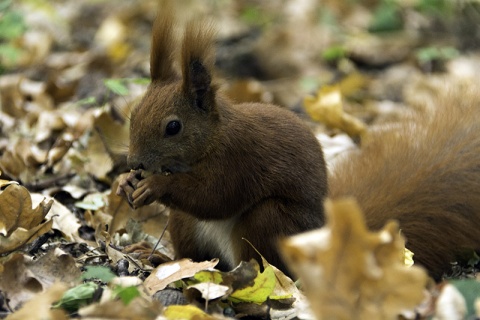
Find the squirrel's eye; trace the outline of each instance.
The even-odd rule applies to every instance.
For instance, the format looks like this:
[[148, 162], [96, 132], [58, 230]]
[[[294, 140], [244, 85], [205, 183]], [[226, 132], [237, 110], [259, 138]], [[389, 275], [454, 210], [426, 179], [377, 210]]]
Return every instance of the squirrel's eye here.
[[170, 121], [167, 125], [165, 131], [166, 136], [172, 136], [178, 134], [180, 131], [182, 126], [180, 122], [181, 121], [174, 120], [172, 121]]

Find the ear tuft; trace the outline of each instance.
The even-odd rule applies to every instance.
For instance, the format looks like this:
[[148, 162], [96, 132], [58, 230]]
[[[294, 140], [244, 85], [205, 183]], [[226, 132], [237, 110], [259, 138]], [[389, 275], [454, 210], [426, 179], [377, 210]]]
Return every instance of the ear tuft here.
[[150, 57], [150, 66], [151, 80], [153, 81], [157, 80], [164, 81], [171, 80], [177, 77], [174, 67], [174, 60], [176, 43], [176, 39], [173, 32], [175, 24], [174, 19], [174, 11], [171, 2], [167, 0], [168, 1], [161, 1], [160, 4], [158, 14], [153, 24], [151, 52]]
[[213, 39], [215, 35], [215, 31], [211, 24], [207, 24], [203, 22], [195, 21], [188, 23], [185, 32], [182, 48], [182, 62], [183, 90], [187, 96], [192, 96], [197, 107], [206, 110], [206, 100], [209, 94], [214, 94], [211, 84], [212, 80], [212, 73], [215, 57], [213, 47]]

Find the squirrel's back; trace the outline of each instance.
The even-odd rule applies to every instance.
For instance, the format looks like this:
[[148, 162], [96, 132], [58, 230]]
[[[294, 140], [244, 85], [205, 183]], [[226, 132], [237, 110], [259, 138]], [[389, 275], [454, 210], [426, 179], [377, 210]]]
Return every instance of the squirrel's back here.
[[455, 261], [455, 254], [464, 249], [480, 249], [480, 95], [470, 94], [463, 95], [451, 93], [442, 98], [434, 113], [424, 113], [412, 121], [382, 132], [373, 133], [365, 147], [334, 165], [330, 179], [330, 197], [354, 196], [363, 210], [369, 227], [379, 230], [388, 219], [395, 219], [399, 221], [401, 229], [407, 240], [406, 247], [414, 253], [414, 260], [427, 268], [434, 277], [440, 277], [444, 271], [449, 270], [449, 261]]

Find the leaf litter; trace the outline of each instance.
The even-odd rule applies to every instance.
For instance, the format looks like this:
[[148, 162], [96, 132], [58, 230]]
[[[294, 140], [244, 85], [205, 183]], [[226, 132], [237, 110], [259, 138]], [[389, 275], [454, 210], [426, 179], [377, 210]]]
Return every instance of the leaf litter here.
[[[215, 262], [172, 261], [173, 250], [167, 233], [153, 250], [168, 218], [168, 209], [159, 204], [134, 210], [113, 192], [118, 174], [127, 170], [128, 115], [147, 87], [150, 28], [157, 2], [148, 0], [137, 3], [71, 1], [56, 3], [40, 1], [7, 1], [0, 8], [2, 34], [0, 40], [0, 318], [17, 319], [119, 318], [136, 319], [156, 319], [160, 314], [169, 319], [197, 317], [208, 319], [236, 316], [313, 319], [314, 315], [341, 318], [342, 312], [353, 312], [358, 319], [394, 318], [400, 313], [406, 318], [425, 318], [433, 314], [451, 317], [474, 315], [476, 281], [466, 281], [467, 285], [450, 282], [433, 287], [425, 286], [425, 279], [418, 267], [406, 268], [403, 264], [404, 247], [395, 225], [387, 225], [382, 233], [372, 234], [362, 228], [362, 218], [354, 204], [348, 204], [348, 214], [330, 218], [326, 226], [315, 235], [305, 235], [283, 241], [288, 259], [293, 259], [291, 266], [301, 278], [299, 285], [267, 263], [244, 262], [230, 273], [214, 270]], [[322, 142], [329, 164], [338, 156], [357, 148], [358, 140], [367, 139], [366, 131], [379, 126], [407, 120], [417, 112], [435, 108], [435, 96], [445, 88], [445, 83], [461, 86], [471, 85], [480, 70], [480, 56], [463, 30], [479, 29], [464, 11], [477, 6], [474, 0], [452, 6], [446, 3], [416, 0], [405, 3], [394, 1], [326, 1], [321, 10], [315, 1], [286, 1], [285, 6], [243, 1], [236, 4], [210, 1], [200, 4], [178, 2], [178, 11], [208, 13], [220, 23], [218, 69], [227, 78], [226, 93], [237, 101], [272, 102], [290, 108], [304, 118]], [[154, 297], [162, 287], [166, 293], [179, 292], [185, 305], [162, 306]], [[439, 42], [426, 35], [442, 23], [447, 37]], [[473, 260], [469, 270], [457, 268], [457, 276], [471, 278], [478, 260]], [[335, 221], [356, 230], [357, 237], [344, 238], [345, 232]], [[329, 211], [343, 211], [343, 203], [330, 203]], [[340, 311], [336, 307], [339, 301], [347, 302], [348, 307]], [[66, 301], [73, 303], [73, 307], [59, 307]], [[362, 298], [352, 304], [352, 293]], [[91, 266], [100, 268], [98, 274], [91, 271]], [[238, 63], [246, 59], [254, 63]]]

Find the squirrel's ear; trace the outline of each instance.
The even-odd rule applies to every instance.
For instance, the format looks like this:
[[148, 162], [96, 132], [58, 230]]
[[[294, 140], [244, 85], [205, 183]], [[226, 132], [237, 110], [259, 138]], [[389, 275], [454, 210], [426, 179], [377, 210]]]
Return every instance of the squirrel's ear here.
[[176, 41], [173, 30], [174, 28], [174, 14], [171, 2], [169, 1], [162, 1], [158, 14], [153, 24], [151, 52], [150, 57], [150, 67], [151, 79], [152, 81], [157, 80], [164, 81], [176, 79], [176, 74], [173, 63], [174, 61]]
[[212, 72], [214, 61], [213, 38], [215, 34], [214, 30], [212, 26], [198, 21], [194, 21], [187, 24], [182, 49], [182, 61], [183, 89], [186, 95], [192, 97], [197, 107], [207, 111], [212, 104], [213, 100], [206, 101], [213, 98], [215, 93], [212, 87]]

